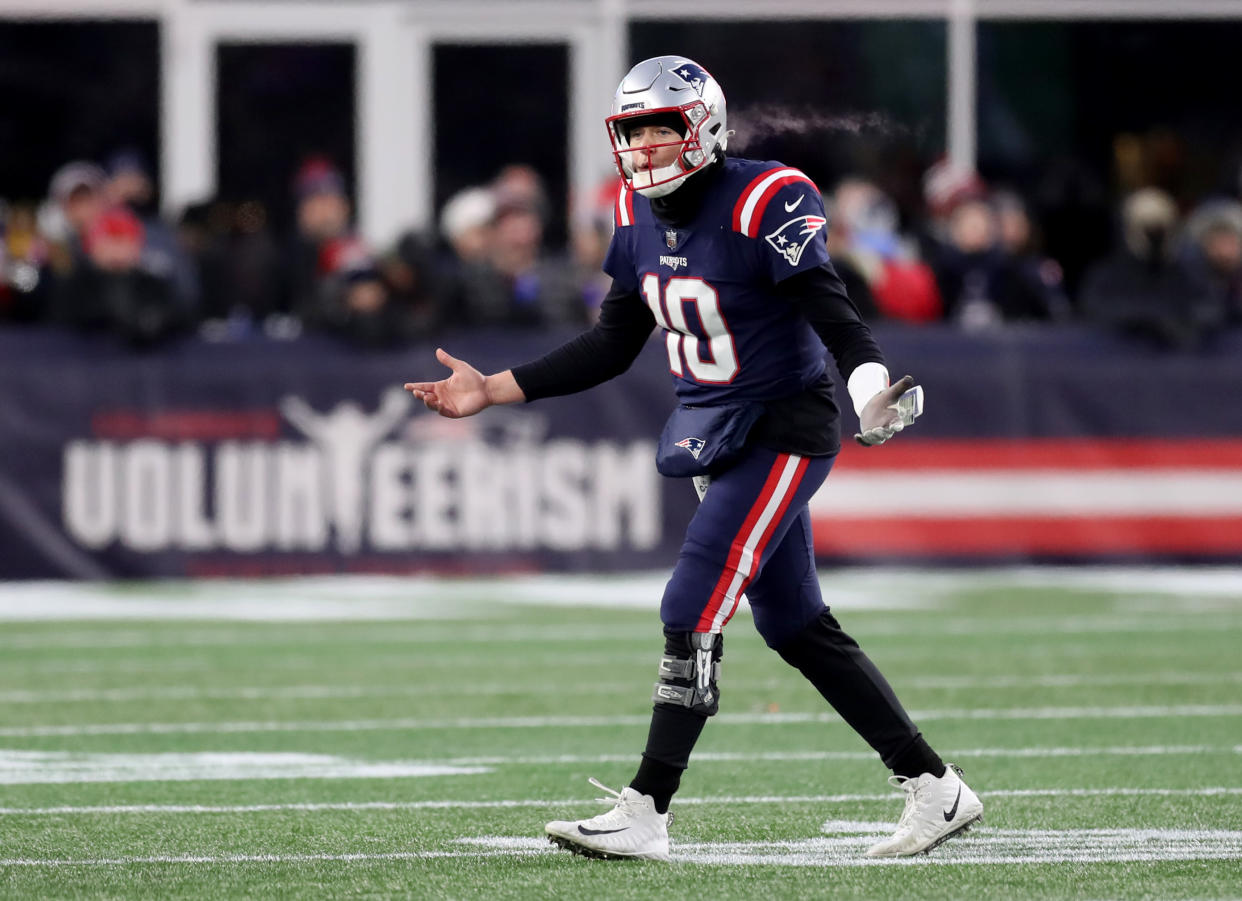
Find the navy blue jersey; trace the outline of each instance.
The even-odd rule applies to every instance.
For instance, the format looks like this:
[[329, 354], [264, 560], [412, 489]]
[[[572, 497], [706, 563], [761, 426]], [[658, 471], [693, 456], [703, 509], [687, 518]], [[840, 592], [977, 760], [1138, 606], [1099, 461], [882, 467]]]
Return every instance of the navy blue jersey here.
[[614, 233], [603, 267], [619, 289], [637, 291], [666, 333], [668, 359], [678, 397], [683, 403], [710, 404], [731, 400], [770, 400], [802, 393], [825, 374], [825, 347], [805, 317], [775, 291], [776, 284], [794, 274], [818, 267], [828, 260], [824, 230], [826, 219], [821, 197], [814, 183], [799, 170], [776, 163], [728, 158], [697, 214], [686, 227], [671, 227], [656, 220], [649, 200], [622, 187], [616, 204]]

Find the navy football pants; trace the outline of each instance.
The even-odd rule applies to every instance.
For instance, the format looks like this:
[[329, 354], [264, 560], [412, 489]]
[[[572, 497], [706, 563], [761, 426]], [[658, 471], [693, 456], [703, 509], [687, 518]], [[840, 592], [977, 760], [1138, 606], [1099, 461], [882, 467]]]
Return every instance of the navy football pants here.
[[662, 600], [661, 619], [668, 630], [719, 633], [732, 616], [743, 593], [747, 595], [757, 629], [770, 647], [778, 647], [801, 630], [824, 610], [814, 563], [808, 502], [827, 476], [835, 457], [804, 457], [753, 447], [740, 462], [713, 480], [688, 528], [677, 563]]

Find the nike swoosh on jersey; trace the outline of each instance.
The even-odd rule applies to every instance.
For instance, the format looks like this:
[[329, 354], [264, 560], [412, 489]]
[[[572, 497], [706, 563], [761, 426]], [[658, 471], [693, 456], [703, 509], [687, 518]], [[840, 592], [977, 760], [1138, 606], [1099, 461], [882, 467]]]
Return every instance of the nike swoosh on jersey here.
[[798, 199], [791, 203], [785, 203], [784, 206], [786, 212], [794, 212], [805, 198], [805, 195], [800, 195]]

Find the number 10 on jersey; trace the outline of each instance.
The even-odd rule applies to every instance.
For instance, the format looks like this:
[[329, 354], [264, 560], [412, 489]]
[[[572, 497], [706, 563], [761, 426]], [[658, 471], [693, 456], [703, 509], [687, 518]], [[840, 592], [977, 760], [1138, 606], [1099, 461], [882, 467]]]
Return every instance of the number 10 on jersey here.
[[[658, 324], [667, 331], [666, 341], [670, 370], [683, 378], [687, 369], [694, 380], [703, 383], [728, 383], [736, 376], [739, 367], [733, 338], [720, 310], [718, 293], [710, 284], [698, 277], [674, 277], [669, 279], [662, 293], [659, 275], [647, 272], [642, 281], [642, 293]], [[688, 322], [685, 308], [688, 303], [694, 306], [702, 334], [692, 330]]]

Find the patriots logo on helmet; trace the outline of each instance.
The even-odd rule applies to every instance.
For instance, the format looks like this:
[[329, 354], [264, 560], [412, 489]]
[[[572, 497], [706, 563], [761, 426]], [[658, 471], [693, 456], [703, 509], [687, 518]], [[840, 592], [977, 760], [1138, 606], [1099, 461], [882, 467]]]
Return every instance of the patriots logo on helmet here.
[[688, 61], [684, 61], [670, 71], [682, 79], [702, 97], [707, 82], [710, 77], [706, 71], [696, 64]]
[[792, 266], [797, 266], [803, 252], [812, 238], [819, 233], [826, 223], [824, 216], [812, 215], [805, 215], [791, 219], [766, 236], [767, 242]]
[[675, 446], [688, 450], [697, 461], [705, 444], [705, 440], [697, 437], [687, 437], [675, 443]]

